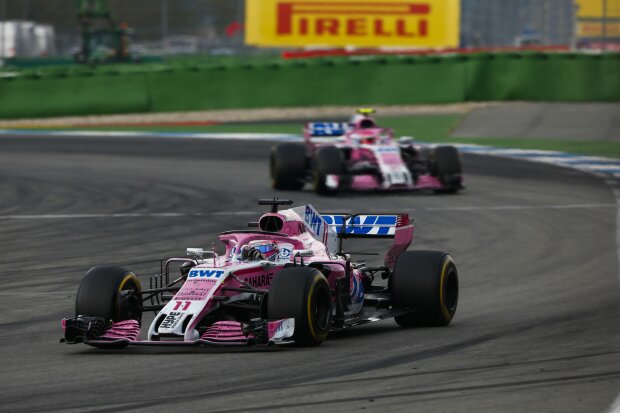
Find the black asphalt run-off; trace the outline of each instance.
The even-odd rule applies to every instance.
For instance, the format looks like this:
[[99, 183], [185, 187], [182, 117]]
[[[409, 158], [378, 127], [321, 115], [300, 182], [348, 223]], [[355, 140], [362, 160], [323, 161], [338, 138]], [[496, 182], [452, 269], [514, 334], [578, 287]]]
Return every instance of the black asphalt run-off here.
[[[0, 138], [0, 232], [1, 290], [0, 412], [60, 411], [162, 411], [245, 412], [249, 411], [514, 412], [604, 412], [620, 392], [620, 311], [616, 228], [617, 206], [613, 190], [599, 178], [568, 169], [513, 160], [468, 155], [464, 158], [467, 190], [453, 197], [428, 194], [362, 194], [323, 198], [311, 192], [273, 192], [268, 181], [269, 143], [154, 139]], [[407, 211], [416, 219], [415, 249], [445, 249], [453, 255], [459, 269], [461, 292], [457, 314], [449, 328], [402, 329], [391, 319], [334, 334], [320, 347], [259, 350], [169, 349], [135, 348], [119, 351], [103, 351], [80, 345], [60, 345], [62, 316], [73, 316], [75, 295], [80, 279], [90, 266], [101, 264], [127, 264], [148, 286], [148, 275], [158, 272], [160, 257], [184, 256], [186, 247], [210, 247], [220, 231], [244, 227], [262, 212], [255, 200], [275, 195], [314, 205], [318, 210]], [[387, 245], [369, 242], [353, 246], [383, 253]], [[234, 215], [253, 210], [257, 215]], [[181, 216], [151, 215], [170, 212]]]

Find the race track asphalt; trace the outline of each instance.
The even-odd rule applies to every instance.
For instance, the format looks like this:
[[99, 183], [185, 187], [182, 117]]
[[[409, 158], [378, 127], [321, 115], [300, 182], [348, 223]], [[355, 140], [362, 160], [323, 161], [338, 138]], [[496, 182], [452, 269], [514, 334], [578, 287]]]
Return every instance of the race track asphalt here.
[[[147, 283], [148, 275], [158, 272], [160, 257], [184, 255], [185, 247], [209, 247], [220, 231], [243, 227], [262, 213], [255, 199], [274, 195], [268, 184], [268, 143], [183, 140], [44, 138], [0, 138], [0, 333], [0, 412], [60, 411], [237, 412], [255, 411], [508, 412], [604, 412], [620, 392], [620, 312], [616, 218], [618, 211], [613, 191], [599, 178], [574, 171], [541, 164], [471, 155], [464, 157], [467, 191], [455, 196], [420, 194], [370, 194], [323, 198], [308, 191], [279, 193], [275, 195], [314, 205], [320, 210], [404, 211], [416, 218], [415, 249], [443, 249], [451, 252], [459, 268], [461, 293], [456, 317], [448, 328], [402, 329], [391, 319], [332, 335], [321, 347], [258, 350], [168, 349], [133, 348], [121, 351], [103, 351], [80, 345], [59, 345], [61, 317], [73, 315], [76, 286], [88, 268], [97, 264], [127, 264]], [[384, 252], [386, 245], [369, 242], [355, 248]]]
[[552, 102], [504, 102], [499, 104], [474, 109], [466, 115], [452, 133], [453, 137], [499, 137], [537, 139], [545, 139], [595, 141], [620, 141], [620, 103], [562, 103]]

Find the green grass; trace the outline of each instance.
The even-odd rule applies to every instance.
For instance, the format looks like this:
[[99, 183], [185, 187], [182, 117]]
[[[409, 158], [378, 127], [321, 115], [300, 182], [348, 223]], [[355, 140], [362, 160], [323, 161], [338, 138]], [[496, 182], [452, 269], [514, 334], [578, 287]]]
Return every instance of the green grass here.
[[[381, 119], [383, 126], [393, 128], [396, 136], [411, 136], [420, 141], [439, 143], [453, 142], [523, 149], [535, 149], [561, 151], [578, 154], [592, 155], [616, 158], [620, 158], [620, 142], [600, 141], [583, 141], [552, 139], [501, 138], [495, 137], [474, 137], [462, 138], [450, 137], [450, 133], [457, 125], [462, 117], [461, 115], [422, 115], [420, 116], [411, 116], [389, 117]], [[300, 134], [303, 126], [299, 123], [245, 123], [243, 124], [223, 124], [207, 126], [129, 126], [72, 128], [83, 130], [118, 131], [180, 132], [239, 133], [271, 133]], [[59, 128], [55, 130], [64, 130], [67, 128]]]

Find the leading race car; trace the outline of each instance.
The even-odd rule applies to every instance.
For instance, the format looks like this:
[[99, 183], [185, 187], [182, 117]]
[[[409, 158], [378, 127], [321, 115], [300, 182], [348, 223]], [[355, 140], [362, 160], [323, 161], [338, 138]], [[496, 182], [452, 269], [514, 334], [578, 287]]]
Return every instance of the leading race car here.
[[326, 122], [311, 122], [304, 126], [304, 144], [292, 143], [284, 143], [273, 147], [270, 160], [270, 172], [273, 189], [282, 190], [301, 190], [306, 182], [310, 182], [317, 193], [324, 194], [332, 194], [342, 190], [407, 190], [428, 189], [440, 193], [455, 193], [463, 188], [462, 166], [459, 153], [454, 146], [440, 146], [433, 148], [417, 144], [411, 139], [394, 140], [393, 130], [379, 127], [370, 115], [375, 112], [371, 109], [360, 109], [350, 123]]
[[[280, 205], [291, 205], [291, 200], [259, 200], [260, 205], [269, 205], [271, 210], [250, 226], [256, 229], [223, 232], [218, 236], [226, 249], [223, 255], [197, 248], [189, 248], [187, 257], [162, 259], [160, 274], [151, 277], [149, 288], [143, 290], [135, 274], [126, 268], [109, 266], [95, 267], [89, 270], [82, 280], [78, 290], [74, 317], [62, 320], [65, 343], [84, 343], [95, 347], [122, 348], [131, 345], [156, 346], [231, 345], [282, 345], [292, 343], [305, 346], [320, 345], [330, 332], [391, 317], [401, 326], [444, 326], [450, 323], [456, 311], [459, 290], [457, 270], [451, 255], [438, 251], [406, 251], [412, 240], [413, 226], [407, 214], [320, 214], [310, 204], [279, 211]], [[353, 262], [343, 248], [343, 241], [348, 238], [385, 238], [394, 240], [385, 256], [384, 265], [373, 267]], [[142, 314], [152, 310], [155, 315], [143, 339], [141, 329]], [[388, 283], [374, 283], [377, 275]]]

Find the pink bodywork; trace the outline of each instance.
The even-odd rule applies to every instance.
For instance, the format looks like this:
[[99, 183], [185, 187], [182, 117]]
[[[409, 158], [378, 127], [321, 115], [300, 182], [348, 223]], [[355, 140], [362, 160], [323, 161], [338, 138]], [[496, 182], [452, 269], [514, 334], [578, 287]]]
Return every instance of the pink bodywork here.
[[113, 340], [122, 339], [126, 339], [130, 341], [135, 341], [139, 339], [140, 331], [140, 323], [136, 320], [125, 320], [113, 324], [112, 327], [100, 338]]
[[[283, 224], [278, 232], [270, 233], [262, 231], [230, 232], [220, 234], [219, 240], [226, 246], [224, 255], [205, 259], [191, 269], [186, 280], [180, 289], [154, 319], [146, 341], [139, 341], [140, 326], [138, 321], [130, 320], [115, 323], [99, 340], [104, 341], [124, 340], [136, 344], [162, 344], [171, 345], [171, 341], [159, 341], [153, 334], [158, 317], [166, 317], [173, 312], [183, 315], [185, 311], [193, 317], [187, 326], [185, 335], [175, 342], [215, 344], [238, 344], [247, 343], [251, 337], [243, 333], [241, 323], [234, 321], [220, 321], [213, 324], [199, 337], [191, 335], [202, 318], [214, 309], [219, 303], [210, 299], [214, 296], [235, 296], [238, 292], [228, 290], [224, 287], [243, 288], [250, 284], [253, 288], [268, 290], [273, 278], [286, 264], [299, 263], [304, 260], [305, 266], [319, 261], [331, 270], [328, 277], [328, 282], [331, 288], [335, 290], [336, 280], [345, 276], [346, 261], [340, 256], [333, 255], [338, 251], [328, 250], [328, 245], [333, 245], [336, 234], [323, 219], [316, 232], [316, 222], [298, 214], [298, 208], [263, 215], [260, 219], [267, 218], [280, 220]], [[385, 257], [385, 264], [392, 269], [397, 258], [410, 245], [413, 235], [413, 228], [407, 214], [400, 214], [393, 232], [393, 243]], [[274, 261], [246, 261], [240, 259], [239, 252], [244, 245], [257, 240], [265, 240], [276, 242], [280, 248], [280, 253]], [[351, 278], [351, 296], [356, 295], [360, 309], [363, 301], [362, 272], [353, 268]], [[287, 320], [270, 320], [267, 325], [270, 340], [284, 326]]]
[[[362, 128], [360, 122], [364, 118], [359, 118], [357, 122], [341, 136], [325, 138], [325, 137], [318, 138], [311, 135], [309, 124], [304, 126], [304, 139], [310, 156], [314, 156], [319, 147], [331, 146], [350, 149], [350, 163], [368, 162], [379, 167], [384, 174], [390, 174], [391, 171], [408, 170], [400, 155], [399, 144], [395, 142], [392, 129], [375, 127], [369, 128]], [[423, 174], [408, 182], [391, 183], [387, 185], [382, 185], [381, 181], [376, 175], [368, 174], [357, 174], [352, 176], [349, 189], [361, 191], [386, 190], [416, 190], [420, 189], [439, 190], [444, 189], [445, 185], [436, 177], [429, 174]], [[338, 187], [341, 181], [340, 177], [336, 175], [329, 175], [328, 180]]]
[[233, 341], [246, 342], [249, 338], [253, 338], [253, 336], [244, 334], [240, 323], [235, 321], [219, 321], [208, 327], [205, 333], [201, 337], [201, 339], [206, 340], [220, 342], [229, 342]]

